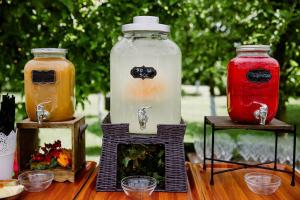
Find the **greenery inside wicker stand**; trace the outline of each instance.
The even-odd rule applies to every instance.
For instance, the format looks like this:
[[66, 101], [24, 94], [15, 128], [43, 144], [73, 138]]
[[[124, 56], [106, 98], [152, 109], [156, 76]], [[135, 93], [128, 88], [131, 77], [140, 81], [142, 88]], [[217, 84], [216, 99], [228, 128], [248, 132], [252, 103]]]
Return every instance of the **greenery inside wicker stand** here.
[[165, 148], [163, 144], [118, 144], [117, 158], [118, 162], [117, 167], [117, 179], [118, 187], [120, 187], [120, 183], [123, 178], [128, 176], [137, 175], [144, 175], [154, 177], [157, 181], [157, 187], [160, 189], [164, 189], [165, 175]]

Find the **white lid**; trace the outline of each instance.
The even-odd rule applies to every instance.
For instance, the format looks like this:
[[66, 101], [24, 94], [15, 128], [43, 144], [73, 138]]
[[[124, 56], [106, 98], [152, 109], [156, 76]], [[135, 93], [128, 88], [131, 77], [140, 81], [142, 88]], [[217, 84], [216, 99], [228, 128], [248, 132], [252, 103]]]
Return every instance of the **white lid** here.
[[129, 24], [122, 25], [122, 32], [135, 31], [156, 31], [163, 32], [167, 33], [170, 32], [170, 26], [162, 24], [159, 23], [159, 18], [154, 16], [137, 16], [133, 18], [133, 23]]
[[249, 52], [247, 51], [270, 51], [270, 46], [268, 45], [241, 45], [237, 47], [236, 50], [238, 52], [245, 51]]
[[31, 49], [31, 53], [36, 54], [65, 54], [69, 51], [67, 49], [57, 48], [33, 48], [35, 49]]

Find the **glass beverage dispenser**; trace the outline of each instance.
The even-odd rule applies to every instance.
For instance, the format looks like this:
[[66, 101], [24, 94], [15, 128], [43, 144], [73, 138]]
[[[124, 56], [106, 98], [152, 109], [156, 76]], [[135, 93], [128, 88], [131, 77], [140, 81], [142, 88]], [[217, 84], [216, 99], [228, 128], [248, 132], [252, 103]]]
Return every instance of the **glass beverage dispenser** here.
[[237, 57], [231, 60], [228, 65], [227, 82], [227, 107], [229, 115], [233, 121], [249, 123], [257, 123], [263, 125], [268, 123], [273, 119], [277, 112], [279, 92], [279, 75], [280, 71], [278, 62], [269, 56], [270, 47], [267, 45], [242, 45], [237, 48]]
[[40, 124], [43, 121], [62, 121], [72, 119], [74, 112], [74, 95], [75, 73], [75, 69], [73, 64], [65, 58], [67, 51], [66, 49], [52, 48], [40, 48], [31, 50], [34, 55], [34, 58], [25, 65], [24, 72], [25, 97], [26, 105], [26, 111], [29, 118], [33, 121], [38, 121]]
[[179, 124], [181, 117], [181, 52], [178, 46], [167, 37], [170, 30], [170, 26], [159, 23], [159, 18], [151, 16], [138, 16], [133, 18], [133, 24], [122, 25], [123, 38], [112, 48], [110, 56], [111, 104], [111, 123], [129, 123], [129, 131], [132, 133], [141, 133], [156, 134], [158, 124]]

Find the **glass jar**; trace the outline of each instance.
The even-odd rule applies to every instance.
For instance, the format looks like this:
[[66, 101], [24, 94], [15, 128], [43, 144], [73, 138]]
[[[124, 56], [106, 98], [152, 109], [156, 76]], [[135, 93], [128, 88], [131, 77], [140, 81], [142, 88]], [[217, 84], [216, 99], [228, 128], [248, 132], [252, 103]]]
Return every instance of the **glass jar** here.
[[111, 51], [110, 60], [111, 116], [111, 123], [129, 123], [129, 131], [132, 133], [157, 133], [157, 124], [179, 124], [181, 117], [181, 52], [178, 46], [167, 37], [170, 30], [169, 26], [160, 24], [158, 17], [146, 16], [138, 16], [133, 19], [133, 24], [127, 24], [122, 26], [124, 37], [118, 42], [114, 46]]
[[248, 123], [258, 123], [263, 125], [270, 122], [273, 119], [277, 112], [278, 107], [279, 87], [280, 68], [278, 62], [273, 58], [269, 56], [270, 46], [266, 45], [242, 45], [237, 48], [237, 56], [229, 62], [227, 74], [227, 107], [229, 115], [233, 121]]
[[74, 112], [74, 97], [75, 75], [75, 70], [74, 65], [65, 57], [68, 50], [57, 48], [38, 48], [31, 51], [34, 55], [34, 58], [25, 64], [24, 73], [25, 96], [26, 112], [31, 121], [37, 121], [40, 123], [43, 121], [62, 121], [72, 119]]

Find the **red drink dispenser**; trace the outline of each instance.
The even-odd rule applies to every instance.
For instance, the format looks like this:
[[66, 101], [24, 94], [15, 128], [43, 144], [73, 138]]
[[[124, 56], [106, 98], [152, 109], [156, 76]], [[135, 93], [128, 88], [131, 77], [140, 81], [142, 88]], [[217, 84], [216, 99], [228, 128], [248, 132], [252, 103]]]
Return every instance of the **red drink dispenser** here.
[[279, 86], [280, 69], [277, 61], [268, 55], [270, 48], [268, 45], [242, 45], [237, 48], [237, 57], [234, 58], [229, 62], [227, 70], [227, 107], [230, 118], [234, 121], [245, 123], [258, 123], [264, 125], [272, 120], [276, 114], [278, 108]]

